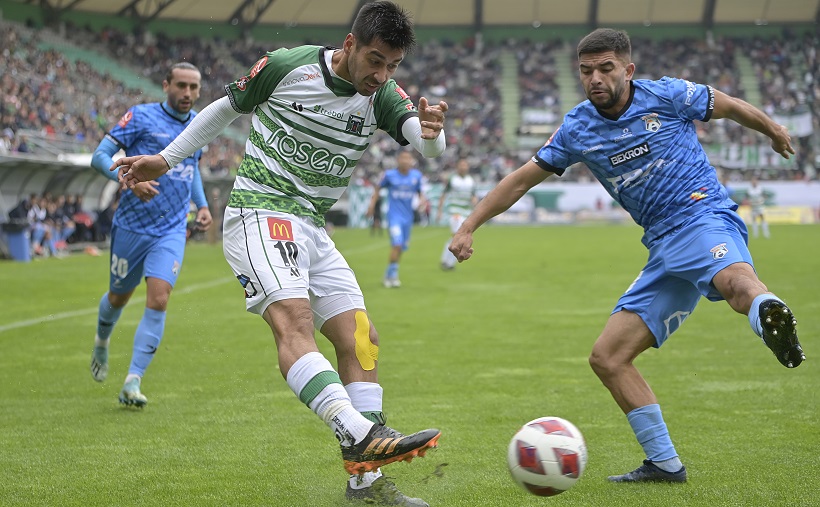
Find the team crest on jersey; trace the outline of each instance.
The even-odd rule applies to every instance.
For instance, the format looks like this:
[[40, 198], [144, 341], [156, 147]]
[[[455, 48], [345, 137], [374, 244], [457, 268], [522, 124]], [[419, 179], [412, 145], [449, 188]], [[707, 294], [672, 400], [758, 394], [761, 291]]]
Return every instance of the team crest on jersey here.
[[345, 131], [355, 134], [361, 134], [363, 131], [364, 122], [364, 118], [359, 116], [354, 115], [350, 115], [346, 126]]
[[714, 259], [717, 260], [722, 259], [728, 253], [728, 249], [725, 243], [716, 246], [709, 250], [712, 254]]
[[245, 290], [245, 298], [251, 298], [257, 295], [257, 291], [253, 283], [251, 282], [249, 277], [245, 275], [239, 275], [235, 278], [237, 278], [239, 282]]
[[244, 76], [240, 78], [236, 81], [237, 90], [238, 89], [241, 91], [245, 91], [250, 78], [248, 76]]
[[130, 122], [133, 117], [133, 113], [131, 111], [127, 111], [121, 118], [118, 122], [118, 126], [122, 128], [126, 127], [126, 125]]
[[658, 118], [658, 113], [651, 113], [641, 117], [641, 118], [645, 123], [645, 129], [650, 132], [656, 132], [661, 128], [662, 124]]

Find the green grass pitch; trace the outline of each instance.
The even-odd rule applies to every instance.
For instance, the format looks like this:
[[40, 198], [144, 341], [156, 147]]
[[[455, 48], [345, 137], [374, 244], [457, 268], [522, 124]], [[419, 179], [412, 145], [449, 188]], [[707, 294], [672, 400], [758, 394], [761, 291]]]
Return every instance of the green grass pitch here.
[[[820, 261], [820, 226], [773, 226], [771, 240], [753, 239], [750, 245], [762, 280], [794, 309], [808, 361], [794, 371], [783, 368], [750, 329], [746, 317], [734, 313], [726, 304], [705, 301], [663, 348], [646, 352], [636, 363], [658, 396], [673, 439], [691, 475], [685, 485], [615, 485], [605, 476], [634, 469], [644, 457], [625, 418], [588, 366], [587, 356], [615, 301], [639, 272], [646, 258], [637, 226], [533, 227], [488, 226], [477, 233], [474, 258], [451, 272], [442, 272], [437, 264], [449, 231], [442, 228], [416, 229], [401, 266], [401, 289], [383, 289], [381, 280], [388, 253], [388, 237], [371, 237], [368, 231], [338, 229], [333, 238], [356, 272], [381, 339], [380, 372], [389, 424], [404, 433], [435, 426], [443, 431], [439, 449], [412, 463], [396, 463], [383, 469], [408, 494], [425, 498], [433, 507], [620, 506], [814, 506], [820, 501], [818, 406], [820, 401]], [[261, 318], [245, 313], [242, 292], [217, 246], [191, 244], [170, 306], [163, 343], [142, 385], [150, 404], [143, 410], [124, 409], [116, 399], [127, 369], [133, 334], [142, 313], [145, 293], [140, 288], [112, 335], [110, 379], [102, 385], [93, 381], [88, 370], [98, 299], [107, 286], [108, 258], [81, 256], [0, 266], [0, 506], [342, 506], [346, 479], [333, 433], [292, 394], [278, 371], [273, 337]], [[507, 443], [522, 423], [547, 414], [567, 418], [585, 434], [589, 451], [588, 469], [573, 489], [554, 498], [535, 498], [517, 487], [508, 474], [505, 458]], [[320, 338], [320, 348], [333, 361], [332, 349]]]

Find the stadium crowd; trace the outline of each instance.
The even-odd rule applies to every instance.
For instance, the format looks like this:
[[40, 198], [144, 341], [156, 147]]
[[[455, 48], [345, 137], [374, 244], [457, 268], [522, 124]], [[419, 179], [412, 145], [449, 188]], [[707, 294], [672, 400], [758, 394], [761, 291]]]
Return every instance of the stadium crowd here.
[[[556, 69], [554, 53], [566, 46], [562, 40], [531, 41], [513, 40], [491, 47], [471, 38], [459, 44], [445, 41], [423, 43], [403, 62], [394, 78], [413, 96], [426, 96], [432, 100], [446, 100], [450, 106], [447, 129], [448, 143], [455, 148], [436, 160], [419, 159], [419, 165], [432, 182], [443, 181], [444, 173], [459, 157], [467, 156], [474, 176], [489, 183], [501, 178], [530, 155], [528, 151], [504, 146], [499, 78], [501, 74], [500, 55], [506, 50], [518, 61], [519, 108], [543, 111], [545, 123], [557, 123], [561, 118], [556, 75], [567, 70]], [[55, 50], [40, 48], [37, 32], [16, 24], [4, 23], [0, 25], [3, 60], [0, 64], [3, 104], [0, 114], [0, 154], [37, 151], [29, 139], [32, 132], [54, 141], [67, 140], [89, 152], [130, 105], [148, 98], [83, 61], [71, 61]], [[712, 85], [731, 95], [746, 97], [735, 56], [739, 51], [751, 58], [757, 73], [766, 112], [792, 114], [809, 110], [815, 131], [820, 123], [817, 45], [817, 35], [796, 36], [785, 30], [781, 39], [765, 39], [717, 37], [703, 40], [692, 38], [657, 40], [634, 37], [633, 59], [637, 64], [636, 78], [654, 78], [670, 75]], [[138, 31], [130, 33], [108, 28], [98, 32], [72, 25], [63, 32], [72, 43], [93, 50], [134, 68], [135, 73], [159, 83], [170, 63], [186, 60], [200, 67], [203, 77], [201, 107], [224, 94], [224, 85], [246, 72], [257, 57], [280, 46], [253, 41], [177, 37]], [[205, 152], [201, 165], [204, 177], [229, 177], [241, 160], [243, 145], [224, 136]], [[761, 142], [758, 135], [727, 122], [698, 123], [699, 135], [705, 144], [728, 144], [738, 150]], [[360, 179], [372, 182], [395, 158], [395, 147], [385, 136], [379, 136], [360, 162]], [[813, 169], [817, 156], [808, 137], [798, 139], [798, 170], [774, 169], [763, 172], [763, 179], [818, 177]], [[589, 179], [583, 168], [572, 169], [562, 180]], [[240, 132], [248, 129], [247, 117], [235, 122]], [[306, 41], [321, 44], [335, 41]]]

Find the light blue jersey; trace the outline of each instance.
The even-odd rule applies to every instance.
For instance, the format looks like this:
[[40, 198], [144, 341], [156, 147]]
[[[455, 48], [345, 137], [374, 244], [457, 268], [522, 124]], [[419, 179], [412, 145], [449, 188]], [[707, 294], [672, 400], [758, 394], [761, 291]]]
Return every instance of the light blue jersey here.
[[[202, 152], [199, 150], [157, 179], [159, 194], [145, 204], [131, 191], [124, 191], [114, 218], [114, 225], [127, 230], [157, 237], [173, 232], [184, 233], [192, 194], [192, 187]], [[167, 110], [167, 104], [157, 103], [135, 105], [123, 116], [115, 127], [106, 135], [106, 139], [113, 142], [125, 151], [127, 156], [156, 154], [163, 150], [181, 133], [196, 115], [192, 110], [184, 121]]]
[[714, 108], [714, 90], [710, 87], [675, 78], [665, 77], [657, 81], [633, 80], [629, 100], [622, 111], [615, 116], [601, 112], [588, 100], [578, 105], [565, 116], [564, 122], [532, 159], [543, 169], [560, 174], [573, 163], [584, 162], [609, 193], [645, 231], [642, 241], [648, 247], [658, 238], [690, 219], [709, 209], [735, 210], [737, 206], [720, 183], [698, 139], [693, 120], [708, 121]]
[[388, 189], [388, 209], [387, 216], [388, 222], [413, 223], [414, 219], [413, 198], [421, 193], [422, 177], [422, 173], [417, 169], [411, 169], [407, 174], [403, 174], [396, 169], [391, 169], [386, 171], [381, 181], [379, 187]]

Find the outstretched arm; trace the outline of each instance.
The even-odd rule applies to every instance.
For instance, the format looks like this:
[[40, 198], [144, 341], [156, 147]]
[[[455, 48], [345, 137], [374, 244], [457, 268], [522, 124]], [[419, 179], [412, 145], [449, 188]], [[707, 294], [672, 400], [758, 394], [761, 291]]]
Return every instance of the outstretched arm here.
[[728, 118], [743, 126], [762, 133], [771, 139], [772, 149], [786, 159], [790, 159], [790, 154], [795, 154], [787, 128], [775, 122], [762, 111], [741, 99], [730, 96], [718, 90], [714, 90], [714, 97], [715, 103], [712, 118]]
[[113, 171], [119, 168], [121, 180], [126, 187], [131, 188], [138, 182], [155, 179], [210, 142], [241, 114], [234, 110], [228, 97], [224, 97], [210, 104], [199, 113], [175, 140], [158, 155], [126, 157], [117, 160], [109, 169]]
[[527, 191], [553, 174], [541, 168], [531, 160], [507, 176], [481, 200], [459, 229], [454, 236], [449, 249], [461, 262], [470, 258], [473, 252], [472, 243], [472, 234], [483, 224], [492, 218], [508, 209], [524, 195]]

